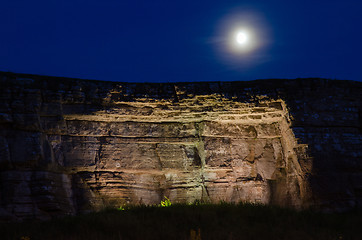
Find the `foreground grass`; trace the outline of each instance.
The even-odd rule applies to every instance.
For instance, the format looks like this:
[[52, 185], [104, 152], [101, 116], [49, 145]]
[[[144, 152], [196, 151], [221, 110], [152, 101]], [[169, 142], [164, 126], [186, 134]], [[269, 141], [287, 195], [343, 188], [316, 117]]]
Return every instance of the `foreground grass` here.
[[362, 239], [362, 213], [327, 214], [305, 211], [298, 212], [293, 210], [264, 206], [258, 206], [247, 204], [236, 205], [232, 204], [202, 204], [200, 205], [173, 205], [169, 207], [145, 206], [131, 207], [121, 211], [115, 209], [84, 215], [59, 219], [46, 222], [0, 223], [0, 239], [34, 240], [39, 239], [62, 239], [73, 240], [84, 239], [88, 240], [99, 239], [209, 239], [303, 239]]

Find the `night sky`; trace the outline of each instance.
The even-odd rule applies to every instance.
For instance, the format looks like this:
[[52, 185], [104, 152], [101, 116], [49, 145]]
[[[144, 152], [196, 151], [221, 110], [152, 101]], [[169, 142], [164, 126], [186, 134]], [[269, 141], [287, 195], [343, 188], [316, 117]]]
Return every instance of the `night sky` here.
[[[316, 77], [362, 81], [362, 0], [287, 0], [233, 1], [193, 0], [173, 1], [149, 0], [145, 1], [131, 0], [48, 0], [44, 1], [14, 0], [6, 0], [0, 2], [0, 71], [103, 80], [134, 82], [216, 81], [255, 80], [253, 79]], [[235, 49], [233, 34], [239, 28], [247, 29], [250, 34], [247, 50]]]

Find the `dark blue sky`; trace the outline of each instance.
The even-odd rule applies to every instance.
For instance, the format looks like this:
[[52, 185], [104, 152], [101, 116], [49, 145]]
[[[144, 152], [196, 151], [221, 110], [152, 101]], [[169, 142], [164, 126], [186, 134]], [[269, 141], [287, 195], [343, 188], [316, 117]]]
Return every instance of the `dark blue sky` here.
[[[265, 78], [284, 78], [315, 77], [343, 79], [362, 81], [362, 0], [304, 0], [216, 1], [194, 0], [172, 1], [150, 0], [146, 1], [130, 0], [48, 0], [44, 1], [6, 0], [0, 3], [0, 71], [104, 80], [148, 82], [197, 81], [220, 81], [249, 80]], [[230, 33], [240, 26], [248, 28], [253, 34], [253, 50], [245, 53], [233, 52], [230, 48]]]

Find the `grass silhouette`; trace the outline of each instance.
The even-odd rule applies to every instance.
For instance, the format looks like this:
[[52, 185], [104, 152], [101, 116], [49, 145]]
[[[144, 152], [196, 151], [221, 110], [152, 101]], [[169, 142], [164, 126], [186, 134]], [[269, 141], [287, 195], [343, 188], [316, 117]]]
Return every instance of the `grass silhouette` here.
[[309, 210], [299, 211], [272, 206], [245, 204], [235, 204], [222, 203], [218, 204], [195, 204], [191, 205], [181, 204], [173, 204], [169, 207], [151, 206], [128, 206], [121, 211], [117, 209], [108, 209], [95, 213], [58, 219], [45, 222], [0, 223], [0, 239], [25, 239], [29, 240], [42, 239], [62, 239], [72, 240], [85, 239], [89, 240], [98, 239], [231, 239], [314, 239], [362, 239], [362, 214], [359, 212], [326, 214]]

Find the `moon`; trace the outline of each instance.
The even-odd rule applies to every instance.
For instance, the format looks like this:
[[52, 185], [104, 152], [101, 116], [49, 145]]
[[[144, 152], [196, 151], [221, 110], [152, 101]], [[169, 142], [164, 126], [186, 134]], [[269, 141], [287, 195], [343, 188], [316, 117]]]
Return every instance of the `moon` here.
[[236, 39], [237, 43], [242, 45], [246, 43], [248, 38], [247, 37], [246, 33], [242, 32], [238, 32], [236, 36]]

